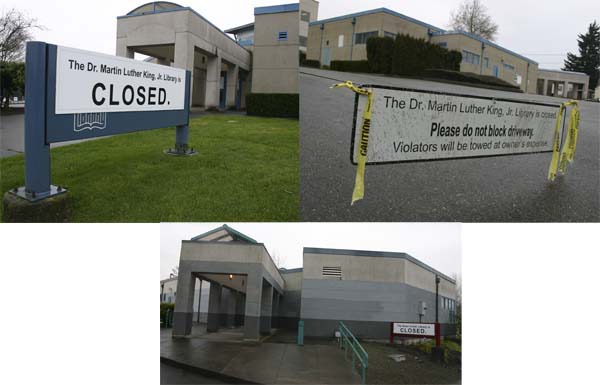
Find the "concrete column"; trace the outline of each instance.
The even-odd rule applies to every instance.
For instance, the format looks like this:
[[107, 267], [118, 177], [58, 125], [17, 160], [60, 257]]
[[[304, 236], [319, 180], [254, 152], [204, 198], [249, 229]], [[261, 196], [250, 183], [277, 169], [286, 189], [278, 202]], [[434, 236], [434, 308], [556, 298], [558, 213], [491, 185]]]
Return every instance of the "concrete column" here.
[[169, 60], [162, 58], [157, 58], [157, 64], [168, 66], [170, 66], [170, 64], [171, 64]]
[[244, 339], [253, 340], [259, 340], [260, 330], [259, 326], [260, 324], [261, 304], [262, 296], [263, 282], [262, 274], [256, 273], [247, 275], [246, 294], [244, 321]]
[[124, 57], [129, 58], [134, 58], [134, 51], [127, 46], [127, 38], [119, 38], [117, 39], [116, 50], [116, 56]]
[[193, 310], [195, 282], [195, 277], [193, 277], [192, 272], [180, 267], [177, 285], [177, 293], [175, 301], [175, 306], [172, 336], [183, 336], [188, 335], [192, 332]]
[[226, 107], [228, 108], [232, 107], [235, 108], [236, 104], [239, 74], [239, 66], [228, 63], [227, 77], [226, 100]]
[[[190, 95], [193, 95], [194, 57], [194, 46], [188, 33], [177, 33], [176, 35], [174, 51], [174, 67], [183, 69], [191, 71], [190, 91]], [[192, 99], [190, 96], [190, 105], [192, 105]]]
[[219, 317], [221, 305], [222, 287], [221, 285], [213, 282], [211, 282], [210, 285], [209, 299], [207, 321], [207, 332], [214, 332], [218, 331], [219, 327]]
[[582, 92], [582, 99], [586, 99], [588, 96], [588, 82], [584, 82], [586, 83], [583, 83]]
[[225, 303], [224, 316], [225, 326], [232, 329], [235, 325], [235, 319], [236, 303], [237, 291], [230, 289], [224, 289], [227, 293], [227, 300]]
[[260, 334], [271, 334], [271, 318], [272, 314], [273, 292], [273, 287], [269, 284], [265, 282], [262, 289], [261, 303], [260, 322]]
[[244, 318], [245, 299], [245, 295], [242, 293], [238, 292], [235, 299], [235, 326], [239, 326], [243, 324]]
[[202, 288], [202, 279], [198, 278], [199, 283], [199, 287], [197, 305], [197, 320], [198, 324], [200, 322], [201, 314], [201, 306]]
[[220, 75], [221, 71], [221, 58], [218, 54], [215, 56], [207, 56], [207, 69], [206, 76], [205, 99], [205, 108], [219, 108]]
[[547, 85], [548, 87], [547, 81], [548, 83], [547, 79], [543, 79], [543, 88], [542, 95], [547, 95]]
[[279, 307], [280, 299], [281, 295], [275, 290], [273, 290], [273, 299], [272, 312], [271, 327], [274, 328], [278, 328], [280, 327], [279, 316]]

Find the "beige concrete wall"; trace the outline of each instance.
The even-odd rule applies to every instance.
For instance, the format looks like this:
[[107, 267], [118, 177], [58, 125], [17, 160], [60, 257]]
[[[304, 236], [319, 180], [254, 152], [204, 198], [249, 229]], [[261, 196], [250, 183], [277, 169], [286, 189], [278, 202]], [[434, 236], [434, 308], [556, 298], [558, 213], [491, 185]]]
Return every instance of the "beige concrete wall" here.
[[249, 263], [255, 263], [262, 264], [265, 269], [276, 281], [282, 287], [284, 287], [284, 282], [277, 268], [272, 260], [263, 244], [244, 244], [224, 242], [214, 242], [214, 243], [190, 241], [182, 241], [180, 261], [205, 261], [226, 262]]
[[262, 263], [264, 246], [260, 244], [245, 244], [229, 243], [225, 242], [221, 243], [213, 243], [189, 241], [182, 241], [180, 261], [209, 261], [228, 262], [251, 263]]
[[[130, 47], [175, 44], [177, 33], [188, 33], [194, 36], [189, 36], [196, 47], [214, 55], [217, 48], [221, 51], [220, 54], [224, 59], [241, 66], [241, 68], [249, 69], [251, 57], [250, 53], [205, 20], [189, 10], [179, 10], [181, 11], [142, 15], [117, 19], [117, 35], [118, 45], [125, 45]], [[119, 39], [127, 39], [119, 41]]]
[[[322, 270], [323, 266], [334, 267], [341, 266], [342, 274], [342, 280], [351, 280], [373, 282], [388, 282], [403, 283], [435, 293], [435, 274], [428, 270], [404, 258], [396, 258], [327, 254], [317, 254], [305, 253], [303, 263], [304, 279], [337, 279], [322, 276]], [[456, 297], [455, 284], [441, 277], [439, 294], [453, 299]]]
[[[491, 76], [494, 76], [494, 65], [498, 65], [498, 70], [499, 78], [513, 85], [518, 85], [524, 92], [535, 93], [537, 78], [537, 64], [533, 63], [529, 63], [525, 60], [507, 52], [486, 44], [482, 54], [482, 43], [477, 40], [461, 34], [454, 35], [440, 35], [432, 37], [431, 42], [436, 43], [446, 42], [446, 48], [450, 50], [455, 50], [462, 53], [465, 50], [480, 56], [480, 64], [476, 65], [462, 61], [460, 67], [460, 71]], [[515, 67], [515, 71], [509, 70], [504, 68], [503, 63], [509, 64]], [[515, 75], [521, 75], [521, 84], [519, 85], [515, 82]], [[488, 58], [489, 64], [486, 68], [484, 58]]]
[[[408, 260], [405, 260], [405, 280], [404, 282], [412, 286], [435, 293], [435, 273], [425, 269], [418, 265]], [[452, 282], [440, 276], [439, 294], [452, 299], [456, 299], [456, 285]]]
[[[298, 93], [299, 43], [299, 12], [285, 12], [272, 14], [256, 15], [255, 19], [252, 78], [252, 93]], [[278, 35], [279, 31], [287, 31], [288, 37], [286, 41], [278, 41]]]
[[285, 284], [285, 290], [301, 290], [302, 284], [303, 274], [302, 270], [298, 272], [290, 273], [283, 273], [281, 274], [284, 280]]
[[545, 85], [544, 88], [544, 94], [546, 94], [547, 86], [550, 81], [561, 83], [564, 83], [563, 91], [563, 95], [559, 96], [575, 98], [575, 95], [571, 95], [567, 94], [569, 84], [578, 85], [583, 85], [582, 93], [584, 98], [587, 97], [589, 84], [589, 76], [585, 74], [574, 73], [565, 71], [558, 71], [538, 69], [538, 79], [542, 79]]
[[[329, 47], [331, 60], [367, 60], [366, 44], [357, 44], [353, 45], [354, 37], [353, 33], [359, 33], [377, 31], [379, 36], [384, 36], [384, 32], [389, 32], [395, 34], [407, 34], [414, 37], [428, 39], [427, 32], [428, 28], [424, 26], [384, 12], [370, 14], [356, 17], [356, 23], [353, 29], [352, 18], [347, 18], [340, 20], [324, 23], [324, 29], [321, 30], [321, 25], [314, 25], [309, 27], [309, 31], [307, 53], [307, 59], [316, 60], [321, 60], [321, 38], [322, 40], [322, 47]], [[339, 35], [343, 35], [343, 46], [339, 47]]]
[[309, 20], [307, 21], [300, 19], [299, 30], [299, 35], [303, 37], [308, 37], [309, 22], [317, 21], [318, 17], [318, 9], [319, 3], [314, 0], [300, 0], [300, 7], [301, 15], [307, 12], [309, 15]]

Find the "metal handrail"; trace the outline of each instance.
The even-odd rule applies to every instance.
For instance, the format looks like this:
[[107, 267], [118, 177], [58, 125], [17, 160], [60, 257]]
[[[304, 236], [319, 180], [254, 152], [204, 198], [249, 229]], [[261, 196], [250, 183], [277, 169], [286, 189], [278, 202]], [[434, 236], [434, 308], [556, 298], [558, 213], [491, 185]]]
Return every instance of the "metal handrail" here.
[[355, 358], [358, 358], [359, 364], [361, 368], [362, 385], [366, 384], [366, 370], [368, 367], [368, 354], [361, 345], [344, 323], [340, 321], [339, 323], [340, 341], [340, 345], [339, 347], [344, 349], [345, 353], [345, 358], [347, 358], [348, 347], [350, 347], [352, 351], [352, 359], [353, 369], [355, 366]]

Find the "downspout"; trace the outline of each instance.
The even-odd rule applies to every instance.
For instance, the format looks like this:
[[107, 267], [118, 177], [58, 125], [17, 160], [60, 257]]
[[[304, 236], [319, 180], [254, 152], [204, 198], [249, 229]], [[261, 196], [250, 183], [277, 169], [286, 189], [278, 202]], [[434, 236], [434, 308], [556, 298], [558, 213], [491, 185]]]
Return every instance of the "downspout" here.
[[322, 48], [323, 44], [324, 30], [324, 23], [320, 25], [321, 35], [320, 47], [319, 62], [322, 66], [322, 64], [320, 63], [322, 59]]
[[350, 41], [350, 59], [352, 62], [353, 58], [353, 47], [354, 45], [355, 33], [356, 17], [353, 17], [351, 22], [352, 24], [352, 33]]
[[528, 79], [530, 64], [529, 60], [527, 63], [527, 66], [526, 78], [525, 87], [525, 93], [528, 93], [528, 85], [529, 87]]
[[484, 53], [485, 45], [482, 41], [481, 46], [481, 52], [480, 69], [480, 75], [482, 75], [482, 71], [484, 58]]

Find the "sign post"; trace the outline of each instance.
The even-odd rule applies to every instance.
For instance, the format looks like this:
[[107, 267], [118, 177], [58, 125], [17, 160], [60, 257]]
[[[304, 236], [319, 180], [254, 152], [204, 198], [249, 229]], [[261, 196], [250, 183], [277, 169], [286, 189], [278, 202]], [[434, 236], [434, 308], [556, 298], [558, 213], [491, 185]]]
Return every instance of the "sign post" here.
[[171, 155], [193, 155], [197, 152], [189, 148], [188, 141], [189, 137], [190, 71], [119, 57], [38, 42], [28, 42], [26, 53], [25, 168], [25, 186], [12, 189], [10, 193], [30, 202], [34, 202], [65, 193], [66, 189], [51, 184], [50, 153], [50, 144], [54, 143], [112, 135], [171, 126], [175, 126], [175, 147], [164, 152]]

